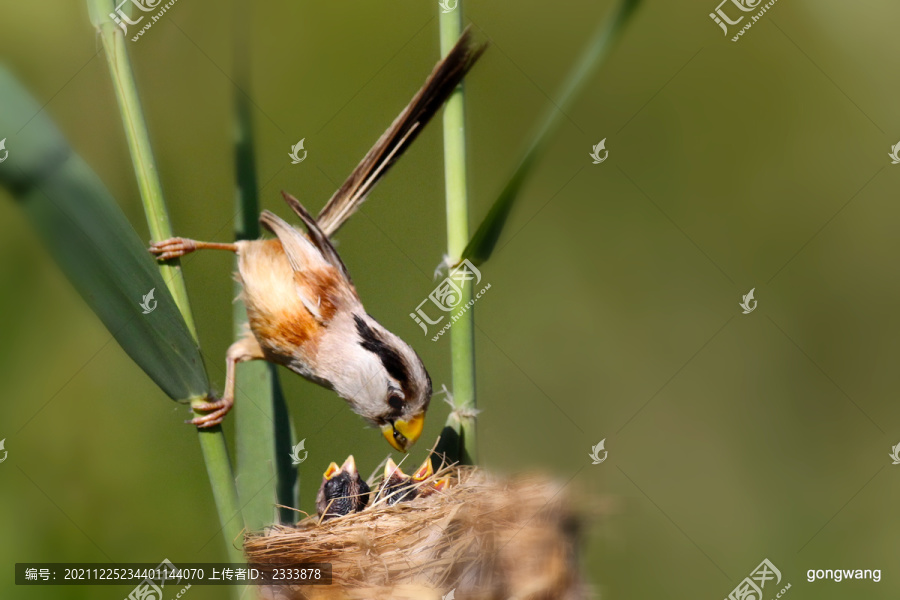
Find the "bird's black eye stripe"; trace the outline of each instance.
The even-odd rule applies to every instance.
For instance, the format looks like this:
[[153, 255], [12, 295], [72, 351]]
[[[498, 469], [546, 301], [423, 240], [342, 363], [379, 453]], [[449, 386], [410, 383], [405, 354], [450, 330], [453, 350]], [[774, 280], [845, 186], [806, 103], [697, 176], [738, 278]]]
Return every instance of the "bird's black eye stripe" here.
[[365, 349], [377, 355], [387, 371], [400, 385], [405, 387], [408, 382], [409, 378], [406, 368], [402, 359], [398, 353], [392, 348], [383, 342], [377, 335], [365, 322], [360, 316], [354, 315], [355, 322], [357, 331], [361, 338], [360, 345]]

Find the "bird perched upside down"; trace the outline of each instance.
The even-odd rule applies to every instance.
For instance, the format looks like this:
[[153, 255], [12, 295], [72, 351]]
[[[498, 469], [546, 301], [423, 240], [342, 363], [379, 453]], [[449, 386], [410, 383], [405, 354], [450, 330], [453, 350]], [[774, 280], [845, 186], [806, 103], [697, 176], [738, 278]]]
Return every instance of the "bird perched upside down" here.
[[323, 480], [316, 498], [316, 508], [323, 520], [363, 510], [368, 502], [370, 488], [358, 473], [353, 456], [351, 454], [339, 468], [333, 461], [323, 475]]
[[315, 220], [295, 198], [283, 192], [286, 201], [303, 222], [307, 231], [306, 235], [272, 213], [264, 210], [259, 221], [278, 238], [269, 240], [241, 241], [232, 244], [201, 242], [183, 238], [173, 238], [155, 243], [149, 249], [161, 260], [171, 260], [198, 249], [224, 249], [238, 254], [238, 279], [243, 287], [242, 297], [247, 307], [249, 331], [227, 351], [225, 389], [221, 399], [193, 406], [196, 410], [209, 412], [190, 421], [199, 427], [218, 426], [234, 404], [236, 363], [260, 359], [283, 365], [307, 379], [336, 391], [355, 412], [380, 429], [390, 445], [403, 452], [420, 437], [432, 390], [431, 381], [423, 364], [413, 349], [366, 313], [348, 272], [328, 238], [353, 214], [379, 180], [451, 94], [486, 48], [473, 43], [468, 28], [444, 59], [439, 62], [417, 94], [358, 165]]

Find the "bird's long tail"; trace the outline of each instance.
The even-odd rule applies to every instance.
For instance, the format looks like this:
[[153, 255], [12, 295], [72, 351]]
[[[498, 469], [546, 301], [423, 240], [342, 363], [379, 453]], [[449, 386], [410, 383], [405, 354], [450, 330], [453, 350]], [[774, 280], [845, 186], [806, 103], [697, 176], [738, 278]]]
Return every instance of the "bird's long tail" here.
[[326, 236], [332, 236], [365, 200], [370, 191], [408, 147], [456, 88], [466, 74], [486, 49], [487, 44], [474, 42], [470, 28], [466, 28], [458, 41], [448, 54], [436, 65], [423, 86], [360, 162], [345, 182], [334, 194], [320, 213], [316, 221]]

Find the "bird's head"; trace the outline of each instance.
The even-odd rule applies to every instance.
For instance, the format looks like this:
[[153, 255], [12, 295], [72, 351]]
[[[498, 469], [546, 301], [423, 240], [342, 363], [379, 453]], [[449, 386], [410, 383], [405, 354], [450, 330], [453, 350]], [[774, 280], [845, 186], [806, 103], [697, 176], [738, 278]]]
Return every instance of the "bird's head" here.
[[392, 505], [404, 500], [409, 500], [415, 497], [416, 491], [412, 483], [412, 478], [404, 473], [398, 465], [389, 457], [385, 465], [383, 481], [378, 496], [386, 499], [388, 505]]
[[432, 394], [431, 380], [420, 358], [412, 348], [395, 335], [389, 332], [368, 315], [354, 315], [354, 324], [357, 343], [362, 356], [359, 362], [369, 365], [360, 376], [366, 379], [355, 397], [351, 399], [360, 413], [381, 430], [385, 438], [392, 447], [401, 452], [406, 452], [418, 439], [423, 431], [425, 414]]
[[354, 458], [351, 454], [340, 467], [333, 461], [326, 470], [316, 500], [317, 510], [325, 519], [360, 511], [366, 506], [370, 489], [367, 483], [362, 479], [357, 470]]
[[[433, 490], [423, 487], [423, 483], [434, 475], [430, 457], [427, 457], [421, 466], [411, 475], [406, 475], [392, 459], [388, 458], [385, 466], [382, 486], [379, 493], [379, 497], [386, 497], [388, 505], [392, 505], [398, 502], [411, 500], [424, 493], [429, 493]], [[444, 489], [443, 484], [437, 489]]]

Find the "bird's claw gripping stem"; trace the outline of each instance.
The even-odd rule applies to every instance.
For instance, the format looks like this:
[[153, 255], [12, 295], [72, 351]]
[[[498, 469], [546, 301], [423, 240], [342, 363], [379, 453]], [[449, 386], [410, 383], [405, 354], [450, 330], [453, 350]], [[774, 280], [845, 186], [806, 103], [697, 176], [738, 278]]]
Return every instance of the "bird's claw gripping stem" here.
[[201, 429], [210, 428], [215, 426], [221, 424], [224, 418], [232, 408], [234, 404], [233, 398], [226, 397], [216, 401], [197, 403], [192, 406], [193, 410], [197, 412], [201, 412], [212, 411], [207, 414], [196, 417], [186, 422], [194, 425]]

